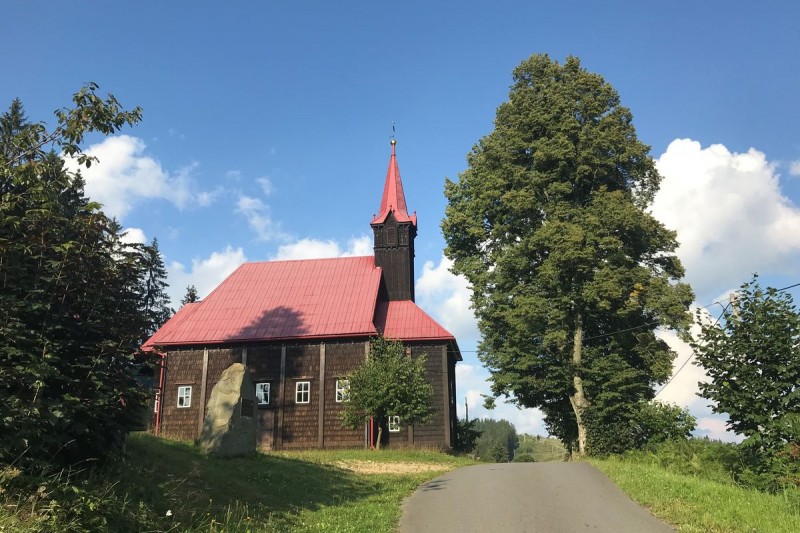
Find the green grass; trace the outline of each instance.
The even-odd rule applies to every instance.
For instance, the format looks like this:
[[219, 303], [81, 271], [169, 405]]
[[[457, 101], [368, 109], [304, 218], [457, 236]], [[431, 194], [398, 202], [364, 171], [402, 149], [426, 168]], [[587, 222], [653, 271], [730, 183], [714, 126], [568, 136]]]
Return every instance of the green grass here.
[[787, 492], [780, 494], [769, 494], [727, 483], [671, 472], [657, 465], [638, 463], [618, 458], [591, 460], [592, 464], [604, 472], [625, 492], [634, 500], [648, 508], [654, 515], [676, 526], [682, 532], [800, 532], [800, 498], [797, 492]]
[[[145, 434], [130, 436], [126, 460], [99, 470], [87, 481], [77, 484], [82, 495], [76, 505], [72, 495], [68, 496], [73, 507], [50, 511], [52, 498], [59, 502], [59, 490], [71, 486], [52, 480], [39, 497], [19, 499], [8, 493], [2, 495], [5, 505], [0, 511], [0, 531], [204, 531], [247, 532], [297, 531], [366, 532], [393, 531], [398, 523], [401, 503], [419, 484], [438, 476], [444, 471], [473, 463], [467, 459], [431, 451], [359, 450], [289, 452], [258, 454], [246, 458], [220, 459], [205, 457], [191, 444], [161, 440]], [[435, 465], [438, 470], [405, 474], [361, 474], [342, 468], [343, 463], [368, 462], [376, 463], [409, 462]]]

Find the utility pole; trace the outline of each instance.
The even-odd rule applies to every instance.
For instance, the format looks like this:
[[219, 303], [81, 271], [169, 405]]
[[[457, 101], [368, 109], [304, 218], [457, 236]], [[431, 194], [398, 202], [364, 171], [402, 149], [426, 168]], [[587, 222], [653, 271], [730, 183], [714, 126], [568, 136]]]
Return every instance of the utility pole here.
[[465, 423], [469, 423], [468, 406], [467, 398], [465, 395]]
[[729, 298], [732, 309], [734, 315], [737, 319], [739, 318], [738, 299], [738, 294], [734, 292], [730, 294]]

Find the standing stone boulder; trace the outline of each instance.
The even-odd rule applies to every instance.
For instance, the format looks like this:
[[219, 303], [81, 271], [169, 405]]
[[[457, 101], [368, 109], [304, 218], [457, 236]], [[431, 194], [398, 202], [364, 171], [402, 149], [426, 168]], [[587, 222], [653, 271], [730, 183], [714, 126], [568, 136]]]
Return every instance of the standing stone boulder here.
[[198, 442], [206, 454], [222, 457], [233, 457], [254, 453], [256, 449], [257, 431], [257, 418], [255, 414], [256, 399], [254, 386], [244, 364], [234, 363], [222, 373], [219, 381], [213, 388], [207, 408], [207, 412]]

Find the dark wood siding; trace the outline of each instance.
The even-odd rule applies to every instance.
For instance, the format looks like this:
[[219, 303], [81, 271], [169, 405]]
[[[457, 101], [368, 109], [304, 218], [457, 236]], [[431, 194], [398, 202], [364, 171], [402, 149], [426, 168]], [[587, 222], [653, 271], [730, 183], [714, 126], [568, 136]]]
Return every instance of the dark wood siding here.
[[[166, 364], [165, 389], [161, 402], [162, 415], [161, 434], [170, 438], [185, 440], [193, 440], [199, 435], [198, 428], [199, 414], [204, 402], [200, 401], [204, 349], [195, 349], [193, 350], [179, 350], [167, 352]], [[177, 408], [178, 388], [181, 386], [191, 386], [191, 406], [187, 408]]]
[[[367, 341], [332, 341], [324, 344], [324, 367], [321, 363], [322, 343], [272, 344], [213, 348], [208, 350], [208, 360], [205, 402], [201, 401], [204, 348], [169, 351], [166, 358], [165, 389], [162, 400], [161, 435], [182, 440], [195, 440], [199, 434], [201, 414], [221, 373], [233, 363], [241, 362], [246, 349], [246, 362], [252, 382], [270, 382], [270, 404], [258, 408], [259, 426], [259, 446], [266, 449], [275, 448], [291, 449], [324, 447], [328, 448], [359, 447], [364, 446], [364, 430], [360, 428], [354, 430], [342, 427], [339, 416], [343, 406], [335, 401], [337, 379], [346, 378], [366, 357]], [[433, 387], [433, 418], [427, 423], [409, 427], [401, 421], [401, 432], [391, 433], [384, 427], [384, 445], [391, 447], [414, 446], [444, 448], [453, 446], [455, 413], [455, 361], [452, 354], [448, 354], [445, 344], [426, 343], [410, 345], [410, 355], [414, 358], [426, 353], [425, 375]], [[188, 408], [177, 408], [178, 386], [192, 386], [192, 405]], [[310, 382], [309, 403], [296, 404], [296, 384], [301, 381]], [[282, 354], [285, 349], [285, 364], [283, 380], [281, 374]], [[322, 367], [325, 376], [319, 375]]]
[[265, 382], [270, 384], [270, 400], [268, 406], [257, 406], [259, 423], [258, 446], [262, 449], [272, 449], [275, 445], [278, 407], [281, 401], [280, 392], [280, 374], [282, 349], [280, 345], [247, 346], [247, 367], [250, 373], [250, 377], [254, 384]]
[[[282, 433], [282, 447], [287, 449], [294, 448], [309, 448], [318, 446], [319, 373], [320, 353], [320, 344], [288, 345], [286, 349], [285, 390], [286, 397], [283, 406], [284, 411]], [[310, 403], [298, 404], [295, 395], [297, 382], [310, 381]]]
[[429, 345], [412, 345], [412, 357], [417, 357], [426, 354], [425, 372], [427, 380], [433, 385], [433, 398], [432, 405], [434, 413], [430, 421], [424, 424], [415, 424], [414, 429], [414, 446], [448, 447], [449, 443], [445, 438], [444, 424], [446, 419], [445, 412], [448, 407], [444, 400], [444, 374], [442, 364], [442, 344], [433, 344]]
[[339, 418], [344, 404], [336, 402], [336, 381], [345, 378], [359, 365], [365, 360], [367, 343], [362, 342], [356, 343], [326, 343], [326, 373], [324, 419], [324, 448], [330, 448], [363, 446], [365, 438], [363, 427], [355, 430], [343, 427]]
[[399, 224], [394, 214], [390, 214], [383, 224], [377, 224], [372, 226], [374, 233], [374, 246], [375, 264], [383, 269], [383, 279], [388, 297], [391, 301], [402, 300], [414, 300], [414, 242], [416, 235], [416, 228], [409, 222]]

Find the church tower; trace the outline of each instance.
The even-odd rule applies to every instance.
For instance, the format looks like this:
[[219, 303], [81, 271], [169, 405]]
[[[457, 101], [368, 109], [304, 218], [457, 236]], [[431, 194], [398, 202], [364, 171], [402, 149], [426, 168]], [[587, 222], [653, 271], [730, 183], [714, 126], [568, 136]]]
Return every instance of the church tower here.
[[389, 301], [408, 300], [414, 301], [414, 242], [417, 232], [417, 220], [416, 213], [408, 214], [405, 198], [395, 151], [396, 141], [392, 139], [391, 144], [392, 150], [379, 212], [372, 220], [371, 224], [374, 234], [374, 250], [375, 264], [382, 268]]

